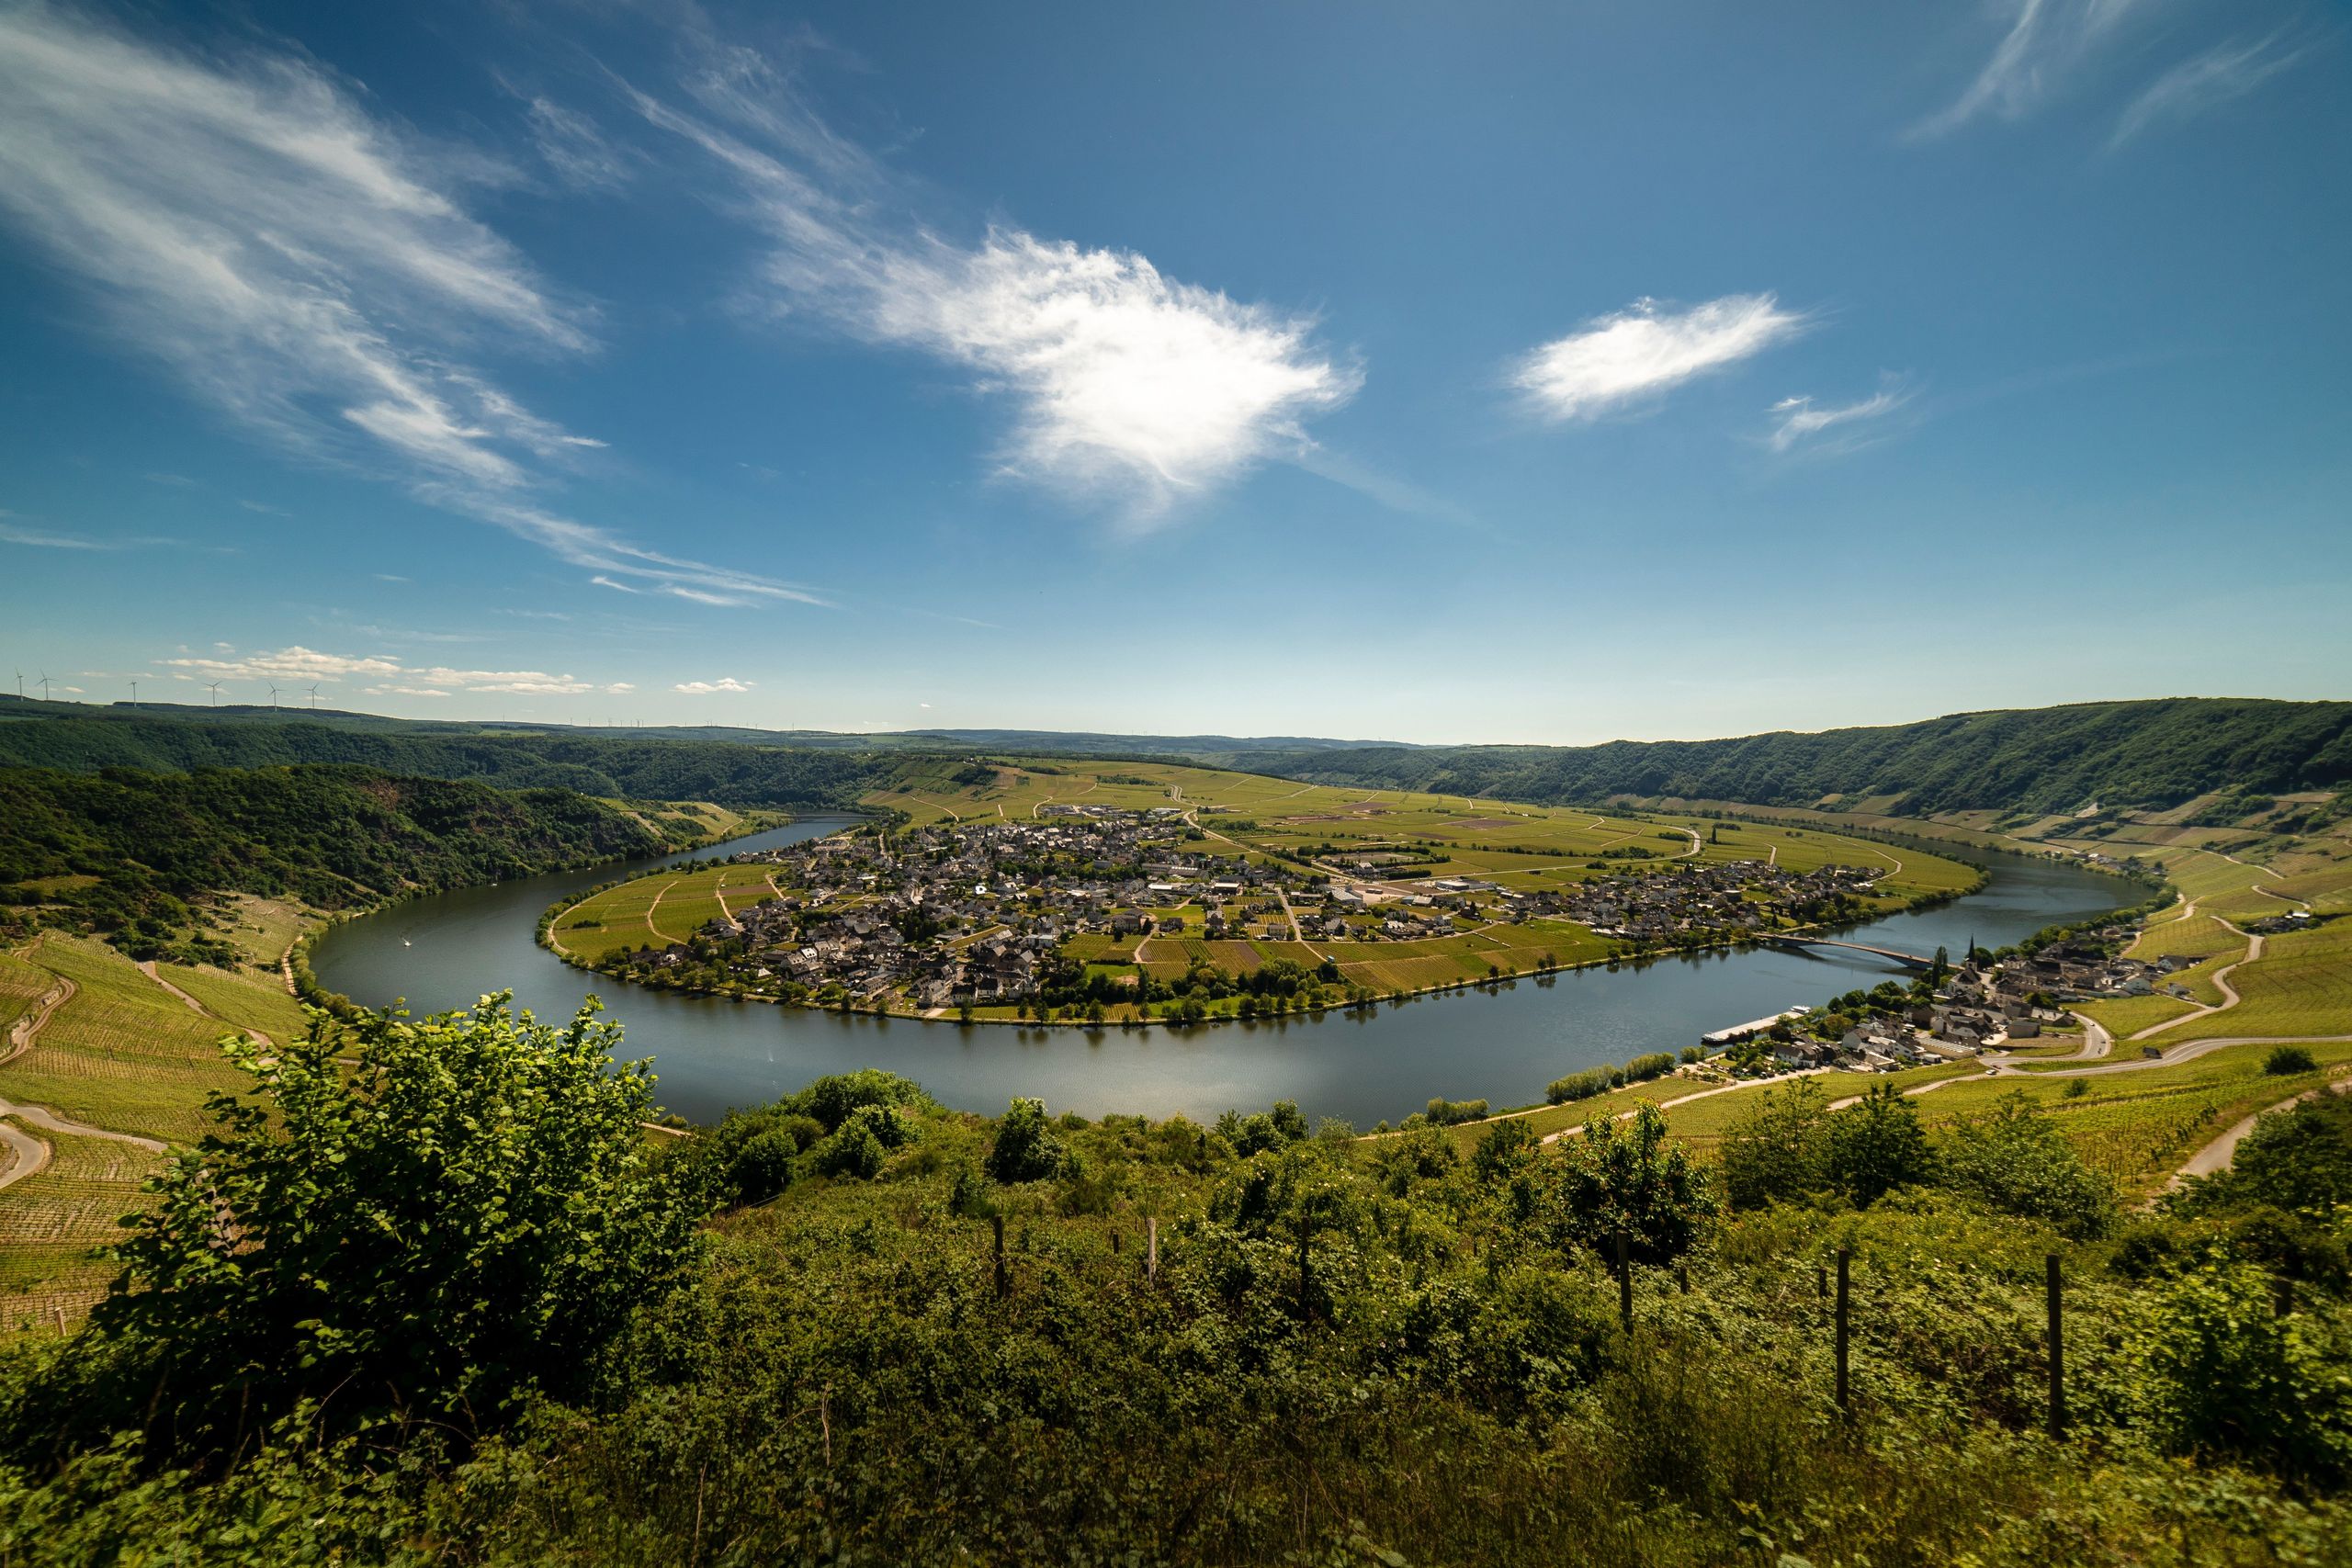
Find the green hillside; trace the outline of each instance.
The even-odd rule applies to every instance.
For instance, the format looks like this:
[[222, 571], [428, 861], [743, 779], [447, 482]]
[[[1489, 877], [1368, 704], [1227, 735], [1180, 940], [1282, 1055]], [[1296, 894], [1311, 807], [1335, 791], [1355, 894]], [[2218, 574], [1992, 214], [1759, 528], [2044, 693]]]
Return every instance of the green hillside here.
[[141, 958], [183, 949], [203, 907], [222, 893], [290, 897], [323, 911], [362, 907], [400, 890], [453, 886], [660, 850], [668, 842], [636, 815], [561, 789], [504, 791], [472, 783], [400, 776], [366, 767], [320, 765], [165, 774], [115, 768], [93, 776], [31, 769], [0, 769], [0, 923], [21, 928], [35, 921], [106, 933]]
[[1253, 754], [1238, 765], [1327, 784], [1485, 795], [1548, 804], [1602, 800], [1613, 795], [1731, 800], [1765, 805], [1809, 804], [1828, 797], [1900, 796], [1904, 813], [1968, 809], [2065, 813], [2094, 804], [2172, 805], [2224, 786], [2265, 793], [2337, 788], [2352, 783], [2352, 703], [2182, 698], [1954, 715], [1905, 725], [1696, 741], [1619, 742], [1579, 748], [1527, 747], [1382, 748]]
[[324, 720], [247, 713], [220, 717], [158, 715], [59, 705], [12, 705], [0, 728], [0, 765], [84, 773], [114, 767], [185, 771], [200, 768], [263, 768], [311, 763], [356, 764], [409, 776], [479, 781], [509, 789], [562, 788], [591, 795], [723, 801], [729, 804], [784, 807], [846, 807], [889, 771], [891, 761], [867, 751], [712, 740], [633, 739], [579, 730], [511, 730], [366, 719], [364, 716], [330, 716]]

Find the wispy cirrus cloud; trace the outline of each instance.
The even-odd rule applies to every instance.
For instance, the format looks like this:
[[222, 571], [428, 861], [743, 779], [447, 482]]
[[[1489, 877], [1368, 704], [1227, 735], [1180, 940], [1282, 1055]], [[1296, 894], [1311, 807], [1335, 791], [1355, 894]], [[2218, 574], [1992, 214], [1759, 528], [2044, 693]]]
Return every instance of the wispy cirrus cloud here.
[[162, 536], [136, 536], [105, 537], [70, 532], [24, 526], [10, 520], [17, 514], [0, 509], [0, 543], [31, 547], [95, 552], [110, 552], [152, 548], [196, 548], [216, 553], [234, 553], [230, 547], [194, 546], [186, 540]]
[[1822, 405], [1810, 396], [1791, 396], [1772, 405], [1770, 412], [1775, 423], [1768, 440], [1773, 450], [1785, 453], [1802, 445], [1812, 444], [1828, 431], [1849, 435], [1856, 426], [1879, 420], [1903, 407], [1909, 400], [1909, 392], [1892, 379], [1871, 397], [1839, 405]]
[[1302, 448], [1307, 422], [1349, 401], [1362, 382], [1361, 371], [1316, 343], [1316, 320], [1170, 277], [1140, 254], [1040, 237], [1008, 224], [991, 227], [976, 243], [957, 243], [921, 226], [911, 203], [874, 159], [823, 124], [764, 56], [711, 44], [684, 86], [687, 107], [631, 89], [630, 99], [647, 120], [705, 152], [732, 176], [743, 210], [774, 244], [758, 283], [759, 302], [778, 316], [808, 321], [872, 344], [921, 353], [967, 372], [975, 389], [1012, 403], [1014, 422], [1000, 455], [1002, 472], [1073, 493], [1115, 499], [1136, 526], [1150, 526], [1176, 502], [1214, 490], [1257, 464]]
[[1645, 299], [1621, 311], [1587, 321], [1575, 332], [1530, 352], [1512, 366], [1510, 378], [1538, 414], [1555, 422], [1591, 418], [1654, 397], [1698, 376], [1727, 367], [1797, 335], [1808, 323], [1804, 314], [1784, 310], [1771, 293], [1727, 296], [1678, 311]]
[[469, 670], [440, 666], [411, 666], [387, 654], [349, 655], [326, 652], [295, 645], [270, 652], [240, 653], [232, 649], [221, 649], [220, 657], [183, 655], [160, 661], [187, 679], [268, 684], [281, 682], [289, 690], [306, 685], [366, 682], [367, 694], [447, 695], [456, 691], [537, 695], [568, 695], [596, 692], [616, 693], [634, 689], [626, 683], [605, 684], [547, 671]]
[[566, 186], [582, 190], [616, 190], [627, 185], [636, 176], [637, 165], [631, 155], [606, 138], [593, 118], [539, 95], [526, 98], [525, 117], [535, 149], [542, 160]]
[[2122, 110], [2109, 145], [2116, 149], [2158, 123], [2188, 119], [2239, 97], [2296, 63], [2305, 51], [2302, 48], [2287, 46], [2284, 33], [2274, 33], [2259, 40], [2226, 42], [2185, 60], [2160, 75]]
[[2036, 108], [2105, 46], [2143, 0], [2011, 0], [2003, 6], [2008, 23], [1990, 57], [1954, 103], [1911, 128], [1915, 139], [1943, 135], [1982, 117], [2016, 120]]
[[[0, 520], [0, 542], [29, 547], [49, 548], [82, 551], [107, 551], [122, 547], [117, 543], [78, 535], [23, 527]], [[0, 513], [0, 519], [5, 519], [7, 513]]]
[[403, 482], [427, 502], [514, 531], [576, 565], [635, 579], [655, 592], [687, 589], [729, 603], [814, 598], [793, 584], [647, 550], [605, 529], [561, 517], [531, 498], [560, 472], [547, 467], [599, 445], [529, 411], [468, 362], [492, 344], [524, 355], [573, 356], [592, 350], [594, 311], [550, 290], [521, 254], [459, 204], [469, 166], [368, 116], [356, 95], [303, 54], [248, 47], [217, 57], [155, 45], [74, 12], [36, 5], [0, 12], [0, 216], [34, 238], [61, 270], [84, 286], [126, 347], [165, 363], [201, 400], [307, 458], [353, 465]]

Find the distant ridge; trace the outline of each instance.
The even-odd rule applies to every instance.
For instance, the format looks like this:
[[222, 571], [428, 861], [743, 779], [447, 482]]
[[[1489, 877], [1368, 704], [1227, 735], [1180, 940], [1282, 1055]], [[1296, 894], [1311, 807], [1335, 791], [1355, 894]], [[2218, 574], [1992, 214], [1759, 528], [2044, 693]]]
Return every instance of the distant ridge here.
[[2071, 811], [2094, 803], [2171, 806], [2216, 790], [2276, 794], [2352, 785], [2352, 703], [2236, 698], [2168, 698], [1954, 714], [1908, 724], [1690, 741], [1618, 741], [1594, 746], [1437, 746], [1297, 737], [1136, 735], [1006, 728], [922, 730], [869, 735], [710, 727], [585, 727], [407, 719], [330, 710], [40, 703], [0, 695], [0, 764], [86, 772], [114, 766], [172, 770], [354, 761], [424, 776], [472, 779], [514, 787], [552, 784], [597, 795], [716, 800], [736, 805], [844, 806], [914, 757], [981, 753], [1171, 759], [1346, 786], [1436, 791], [1553, 804], [1629, 796], [1734, 800], [1774, 806], [1868, 798], [1896, 813], [1970, 809]]

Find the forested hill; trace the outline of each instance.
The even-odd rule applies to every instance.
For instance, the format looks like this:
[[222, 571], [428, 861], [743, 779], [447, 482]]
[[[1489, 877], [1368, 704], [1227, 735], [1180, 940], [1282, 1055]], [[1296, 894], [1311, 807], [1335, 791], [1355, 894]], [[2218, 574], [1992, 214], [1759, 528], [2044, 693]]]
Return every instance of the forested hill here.
[[632, 739], [572, 731], [436, 732], [426, 728], [367, 729], [328, 723], [244, 717], [220, 721], [86, 709], [66, 710], [59, 704], [0, 724], [0, 767], [34, 767], [84, 773], [111, 766], [180, 772], [205, 767], [247, 769], [312, 763], [348, 763], [415, 777], [477, 781], [510, 789], [555, 787], [610, 797], [718, 801], [729, 805], [804, 808], [849, 807], [905, 758], [850, 750], [763, 746], [715, 740]]
[[1808, 804], [1827, 796], [1901, 796], [1897, 812], [1973, 809], [2073, 811], [2093, 804], [2168, 806], [2219, 788], [2267, 793], [2339, 788], [2352, 783], [2352, 703], [2182, 698], [1954, 715], [1900, 726], [1695, 741], [1622, 742], [1578, 748], [1519, 746], [1361, 749], [1253, 754], [1238, 765], [1319, 783], [1479, 795], [1543, 804], [1594, 801], [1618, 795], [1730, 800], [1771, 805]]
[[214, 894], [239, 893], [291, 897], [327, 910], [363, 907], [401, 890], [452, 887], [664, 848], [641, 821], [602, 802], [563, 790], [502, 791], [477, 784], [392, 775], [368, 767], [327, 766], [164, 774], [113, 769], [95, 776], [28, 769], [0, 771], [0, 927], [39, 921], [104, 932], [137, 957], [205, 953], [200, 909]]

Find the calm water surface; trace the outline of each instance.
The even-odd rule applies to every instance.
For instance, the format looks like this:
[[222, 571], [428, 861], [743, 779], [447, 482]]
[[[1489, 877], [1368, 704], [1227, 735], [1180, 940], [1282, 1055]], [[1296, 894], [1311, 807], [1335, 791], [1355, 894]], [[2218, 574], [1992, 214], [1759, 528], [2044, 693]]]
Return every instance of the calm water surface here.
[[[1894, 965], [1856, 953], [1817, 956], [1776, 949], [1702, 954], [1616, 971], [1581, 970], [1485, 992], [1426, 998], [1365, 1013], [1175, 1030], [1024, 1029], [848, 1016], [649, 991], [571, 968], [534, 942], [537, 916], [560, 897], [603, 882], [694, 856], [672, 855], [467, 889], [414, 901], [338, 927], [314, 945], [312, 963], [321, 983], [373, 1007], [403, 999], [418, 1012], [467, 1006], [483, 993], [507, 988], [543, 1019], [565, 1019], [593, 992], [626, 1027], [628, 1055], [654, 1058], [662, 1104], [698, 1122], [776, 1097], [822, 1074], [874, 1066], [912, 1077], [949, 1105], [996, 1112], [1015, 1094], [1042, 1094], [1055, 1111], [1215, 1114], [1295, 1099], [1309, 1115], [1339, 1115], [1365, 1125], [1416, 1111], [1434, 1094], [1516, 1105], [1540, 1099], [1546, 1082], [1568, 1071], [1691, 1044], [1702, 1033], [1901, 975]], [[2135, 886], [2056, 862], [1991, 856], [1985, 890], [1939, 908], [1892, 916], [1843, 934], [1852, 940], [1917, 953], [2007, 944], [2052, 923], [2091, 916], [2137, 901]], [[794, 843], [842, 828], [849, 818], [814, 817], [726, 845], [728, 852]]]

